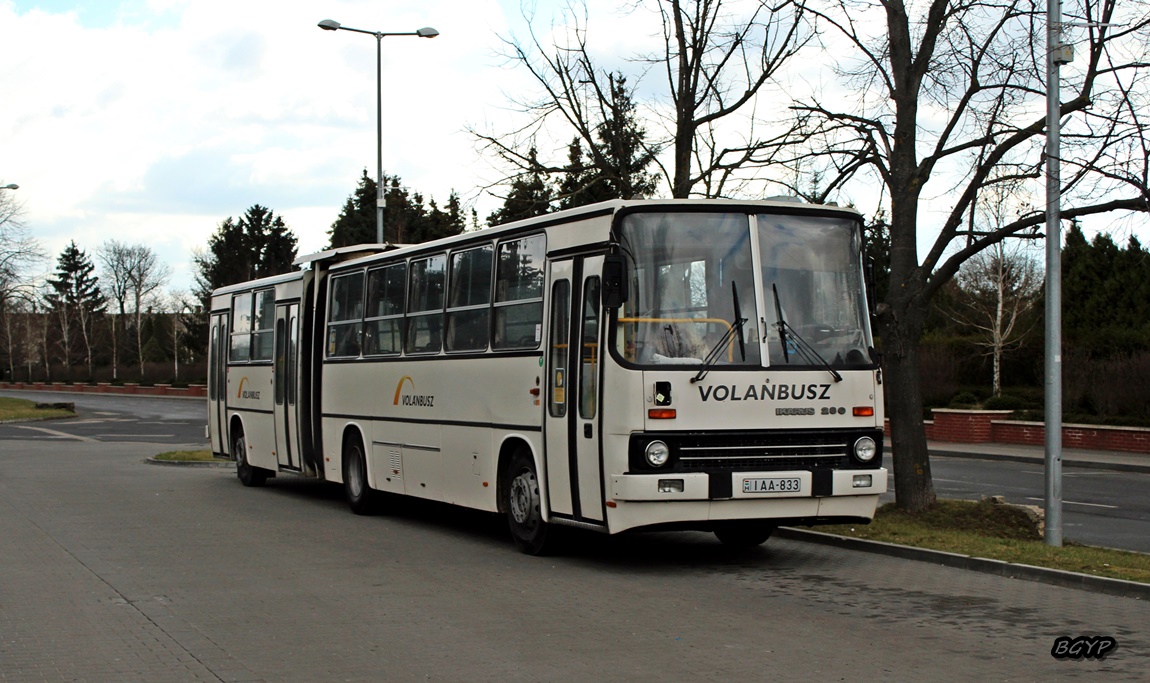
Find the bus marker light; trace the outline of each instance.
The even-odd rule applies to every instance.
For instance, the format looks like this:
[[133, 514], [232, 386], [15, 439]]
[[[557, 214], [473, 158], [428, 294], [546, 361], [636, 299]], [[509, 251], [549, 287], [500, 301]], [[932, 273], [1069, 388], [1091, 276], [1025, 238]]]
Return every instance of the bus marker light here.
[[606, 507], [612, 508], [616, 508], [617, 504], [614, 500], [610, 500], [605, 503]]
[[869, 417], [874, 416], [875, 412], [873, 406], [857, 406], [852, 409], [853, 416], [860, 417]]
[[684, 479], [658, 479], [658, 489], [660, 493], [682, 493], [684, 490]]
[[867, 474], [865, 475], [853, 475], [852, 488], [870, 488], [872, 485], [872, 475]]
[[676, 419], [676, 409], [656, 408], [658, 409], [649, 409], [648, 416], [651, 419]]

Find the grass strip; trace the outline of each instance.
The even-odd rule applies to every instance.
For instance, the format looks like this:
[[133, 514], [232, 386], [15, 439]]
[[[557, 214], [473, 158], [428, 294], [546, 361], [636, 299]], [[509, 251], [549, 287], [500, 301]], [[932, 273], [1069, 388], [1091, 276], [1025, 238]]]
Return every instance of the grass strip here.
[[154, 456], [154, 460], [173, 462], [224, 462], [226, 459], [217, 458], [212, 455], [211, 451], [206, 450], [182, 451], [171, 451], [158, 454]]
[[939, 500], [933, 507], [918, 515], [898, 510], [893, 503], [881, 505], [871, 525], [836, 525], [815, 527], [817, 531], [850, 537], [942, 551], [977, 557], [1125, 580], [1150, 583], [1150, 554], [1139, 553], [1084, 545], [1068, 542], [1061, 548], [1045, 545], [1025, 511], [1018, 507], [985, 501]]
[[23, 399], [4, 397], [0, 397], [0, 422], [7, 421], [28, 420], [75, 417], [75, 412], [59, 408], [37, 408], [36, 402]]

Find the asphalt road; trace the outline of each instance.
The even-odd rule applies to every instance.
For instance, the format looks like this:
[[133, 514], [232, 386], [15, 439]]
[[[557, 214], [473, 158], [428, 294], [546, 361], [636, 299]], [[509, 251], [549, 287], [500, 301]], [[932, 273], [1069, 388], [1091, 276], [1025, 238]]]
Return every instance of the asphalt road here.
[[[1150, 553], [1150, 474], [1064, 466], [1062, 470], [1063, 536], [1065, 540], [1095, 545]], [[1045, 473], [1041, 463], [1033, 464], [931, 456], [932, 477], [937, 494], [948, 498], [978, 499], [982, 495], [1003, 495], [1008, 502], [1043, 507]]]
[[[206, 401], [193, 399], [124, 395], [29, 391], [5, 391], [0, 394], [41, 401], [70, 401], [76, 403], [78, 418], [21, 424], [0, 424], [0, 444], [9, 439], [57, 441], [144, 442], [196, 448], [205, 448]], [[1150, 474], [1064, 467], [1063, 472], [1063, 536], [1069, 541], [1150, 553]], [[1009, 502], [1042, 506], [1044, 474], [1040, 464], [932, 456], [931, 461], [935, 490], [941, 497], [975, 499], [983, 495], [1004, 495]], [[893, 475], [887, 493], [885, 500], [893, 500]]]
[[[560, 557], [536, 558], [516, 553], [500, 523], [488, 515], [412, 500], [391, 517], [360, 517], [350, 514], [338, 486], [284, 477], [259, 490], [242, 488], [229, 469], [145, 465], [151, 443], [38, 439], [0, 441], [0, 681], [514, 681], [953, 680], [1143, 680], [1150, 661], [1150, 606], [1146, 602], [781, 539], [746, 554], [733, 554], [705, 533], [667, 533], [609, 537], [575, 534]], [[1055, 660], [1050, 653], [1058, 636], [1113, 635], [1119, 646], [1103, 660]]]
[[92, 394], [65, 392], [4, 390], [0, 395], [42, 402], [70, 402], [76, 405], [77, 418], [16, 424], [0, 424], [0, 441], [11, 439], [95, 441], [100, 442], [142, 442], [166, 444], [193, 444], [198, 448], [206, 447], [206, 399], [199, 399], [109, 394]]

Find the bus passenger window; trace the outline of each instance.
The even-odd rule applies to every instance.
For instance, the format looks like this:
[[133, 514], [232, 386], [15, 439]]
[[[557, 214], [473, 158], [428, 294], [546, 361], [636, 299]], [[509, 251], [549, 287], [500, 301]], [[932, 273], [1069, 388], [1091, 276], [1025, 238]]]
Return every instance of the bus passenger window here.
[[545, 236], [540, 234], [499, 244], [495, 292], [493, 348], [500, 349], [537, 348], [541, 340], [543, 309], [543, 278], [546, 248]]
[[237, 294], [233, 299], [231, 333], [230, 339], [229, 362], [248, 362], [250, 355], [250, 342], [252, 293]]
[[402, 263], [369, 271], [368, 279], [367, 305], [364, 335], [364, 355], [400, 354], [402, 346], [404, 303], [406, 276], [406, 263]]
[[451, 254], [450, 278], [447, 317], [447, 332], [446, 347], [448, 351], [486, 350], [488, 343], [488, 325], [491, 296], [492, 264], [492, 247], [488, 245]]
[[438, 353], [442, 347], [442, 325], [446, 263], [446, 258], [443, 254], [412, 261], [410, 266], [407, 335], [405, 342], [405, 353]]
[[332, 357], [357, 357], [360, 353], [360, 335], [362, 328], [364, 273], [361, 271], [333, 278], [332, 283], [331, 303], [328, 330], [327, 356]]
[[272, 359], [273, 353], [273, 328], [275, 311], [274, 290], [268, 289], [255, 292], [255, 298], [252, 322], [251, 361], [267, 361]]

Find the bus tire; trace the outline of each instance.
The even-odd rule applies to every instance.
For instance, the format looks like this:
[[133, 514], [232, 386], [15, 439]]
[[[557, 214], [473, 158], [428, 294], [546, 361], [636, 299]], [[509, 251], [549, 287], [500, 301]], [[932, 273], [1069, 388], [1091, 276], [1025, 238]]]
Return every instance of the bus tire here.
[[533, 460], [524, 450], [519, 450], [509, 459], [504, 475], [504, 498], [502, 502], [512, 537], [519, 550], [530, 555], [544, 555], [548, 548], [549, 526], [542, 518], [539, 484]]
[[371, 515], [377, 511], [378, 493], [371, 488], [368, 482], [366, 462], [366, 458], [361, 441], [356, 437], [351, 437], [345, 442], [343, 456], [343, 475], [345, 491], [350, 508], [356, 515]]
[[715, 527], [714, 532], [719, 541], [725, 545], [734, 549], [747, 549], [759, 546], [769, 539], [776, 527], [767, 523], [755, 521], [732, 521], [723, 523]]
[[254, 466], [249, 463], [247, 456], [246, 439], [241, 431], [233, 441], [233, 456], [236, 462], [238, 479], [245, 487], [257, 487], [262, 486], [266, 483], [268, 471]]

